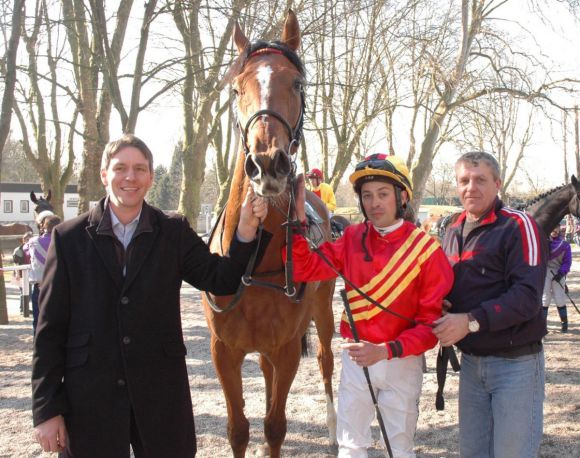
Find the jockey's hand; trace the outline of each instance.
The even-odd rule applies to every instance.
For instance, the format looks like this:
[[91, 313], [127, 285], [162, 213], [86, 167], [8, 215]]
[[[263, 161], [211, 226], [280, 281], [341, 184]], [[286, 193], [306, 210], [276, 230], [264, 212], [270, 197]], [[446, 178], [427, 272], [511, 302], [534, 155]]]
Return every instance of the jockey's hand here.
[[369, 367], [381, 360], [388, 359], [389, 353], [385, 344], [376, 344], [365, 341], [355, 342], [351, 339], [347, 339], [345, 343], [341, 344], [342, 348], [348, 351], [348, 355], [353, 362], [362, 367]]
[[448, 313], [434, 322], [435, 326], [433, 330], [434, 335], [438, 338], [443, 346], [451, 346], [465, 337], [469, 332], [469, 321], [467, 313]]
[[67, 446], [67, 433], [63, 415], [58, 415], [40, 424], [34, 428], [34, 435], [35, 439], [41, 446], [44, 452], [63, 452]]
[[552, 280], [558, 283], [562, 280], [563, 276], [564, 275], [559, 272], [555, 274], [554, 273]]
[[241, 208], [240, 220], [238, 225], [237, 234], [239, 239], [244, 242], [252, 241], [255, 237], [259, 223], [264, 220], [267, 215], [268, 209], [268, 205], [266, 199], [255, 194], [252, 187], [249, 185], [246, 196]]
[[305, 179], [303, 174], [298, 174], [296, 181], [295, 193], [296, 205], [296, 214], [295, 216], [298, 221], [302, 222], [306, 222], [305, 207], [305, 197], [306, 193], [305, 188]]

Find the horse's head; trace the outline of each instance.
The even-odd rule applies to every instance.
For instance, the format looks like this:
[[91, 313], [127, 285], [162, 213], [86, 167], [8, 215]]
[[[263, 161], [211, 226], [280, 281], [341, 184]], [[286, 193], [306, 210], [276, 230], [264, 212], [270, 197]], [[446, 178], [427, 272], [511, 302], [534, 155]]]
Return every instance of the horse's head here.
[[576, 217], [580, 217], [580, 183], [576, 177], [573, 174], [571, 177], [571, 184], [574, 190], [574, 195], [569, 202], [569, 213]]
[[54, 207], [50, 204], [51, 196], [51, 190], [49, 190], [45, 196], [37, 197], [33, 191], [30, 192], [30, 200], [36, 205], [34, 209], [36, 216], [36, 220], [39, 225], [43, 222], [38, 220], [43, 218], [43, 217], [50, 214], [54, 214]]
[[275, 196], [283, 192], [286, 188], [288, 176], [293, 172], [293, 164], [292, 155], [296, 153], [301, 137], [304, 112], [304, 94], [303, 89], [305, 82], [303, 66], [296, 53], [300, 43], [300, 32], [297, 18], [293, 12], [289, 11], [280, 40], [272, 43], [260, 41], [251, 44], [237, 24], [234, 30], [234, 42], [240, 54], [233, 69], [240, 71], [232, 79], [232, 89], [236, 98], [238, 125], [241, 135], [241, 141], [245, 154], [245, 171], [256, 193], [263, 196]]

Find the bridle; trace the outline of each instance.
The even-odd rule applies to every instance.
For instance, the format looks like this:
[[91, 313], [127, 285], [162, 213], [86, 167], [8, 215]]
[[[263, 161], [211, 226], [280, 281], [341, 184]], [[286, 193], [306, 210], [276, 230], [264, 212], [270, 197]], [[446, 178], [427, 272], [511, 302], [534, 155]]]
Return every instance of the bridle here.
[[[294, 129], [284, 117], [274, 110], [267, 109], [263, 109], [256, 112], [249, 117], [243, 129], [238, 121], [237, 126], [240, 132], [242, 146], [247, 159], [250, 153], [250, 150], [247, 141], [248, 131], [256, 120], [262, 116], [269, 116], [278, 120], [285, 128], [288, 134], [290, 141], [286, 153], [290, 158], [292, 155], [292, 146], [299, 147], [302, 135], [305, 110], [305, 99], [304, 90], [300, 89], [300, 112], [298, 120]], [[252, 51], [248, 55], [246, 62], [253, 57], [269, 54], [274, 54], [286, 56], [291, 63], [294, 62], [289, 58], [287, 53], [272, 44], [265, 43], [264, 46]], [[296, 173], [293, 169], [292, 174]], [[298, 68], [299, 72], [302, 69]]]
[[[229, 304], [223, 308], [219, 307], [208, 293], [204, 293], [211, 309], [217, 313], [224, 313], [232, 310], [239, 302], [246, 287], [251, 286], [256, 286], [273, 289], [281, 292], [294, 302], [300, 302], [304, 294], [306, 283], [302, 283], [297, 289], [293, 277], [293, 270], [292, 251], [294, 231], [292, 221], [296, 206], [295, 202], [296, 162], [293, 158], [292, 148], [300, 145], [304, 121], [305, 105], [305, 98], [304, 91], [300, 90], [300, 114], [295, 127], [291, 127], [288, 121], [276, 111], [268, 109], [263, 109], [256, 112], [249, 117], [243, 129], [238, 121], [237, 126], [240, 132], [240, 139], [247, 161], [250, 155], [250, 151], [247, 140], [249, 130], [258, 117], [267, 116], [275, 118], [285, 127], [290, 141], [285, 152], [291, 165], [288, 177], [289, 198], [288, 207], [286, 211], [271, 202], [274, 208], [285, 215], [286, 221], [283, 225], [286, 231], [286, 261], [282, 270], [256, 273], [254, 271], [257, 265], [263, 234], [263, 225], [261, 221], [258, 228], [256, 248], [252, 254], [238, 288]], [[287, 55], [280, 49], [266, 45], [248, 54], [248, 59], [258, 55], [271, 54]], [[258, 278], [274, 276], [283, 272], [285, 276], [285, 285], [264, 281]], [[221, 219], [226, 217], [223, 208], [211, 232], [208, 244], [212, 241], [216, 229]]]

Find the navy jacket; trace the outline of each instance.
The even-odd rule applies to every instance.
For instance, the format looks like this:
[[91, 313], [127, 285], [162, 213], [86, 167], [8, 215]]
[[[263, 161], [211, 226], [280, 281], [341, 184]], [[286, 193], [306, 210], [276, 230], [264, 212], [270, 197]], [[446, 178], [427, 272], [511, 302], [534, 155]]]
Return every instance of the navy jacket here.
[[455, 282], [448, 299], [452, 304], [451, 313], [471, 313], [480, 324], [480, 332], [469, 334], [456, 344], [462, 351], [481, 356], [493, 355], [520, 346], [540, 341], [546, 333], [546, 323], [541, 314], [543, 285], [546, 273], [547, 240], [532, 218], [528, 214], [505, 206], [498, 198], [494, 207], [477, 228], [471, 231], [463, 244], [462, 231], [466, 216], [465, 212], [453, 216], [443, 241], [443, 248], [454, 270]]

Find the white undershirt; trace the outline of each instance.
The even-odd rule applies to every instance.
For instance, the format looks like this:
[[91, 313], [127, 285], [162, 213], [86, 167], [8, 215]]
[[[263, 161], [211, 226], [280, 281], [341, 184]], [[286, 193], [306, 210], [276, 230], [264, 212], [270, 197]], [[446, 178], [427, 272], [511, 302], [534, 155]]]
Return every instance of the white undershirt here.
[[383, 236], [394, 231], [398, 229], [403, 225], [404, 221], [403, 219], [398, 219], [397, 222], [390, 226], [384, 227], [378, 227], [374, 225], [373, 225], [376, 231], [382, 236]]

